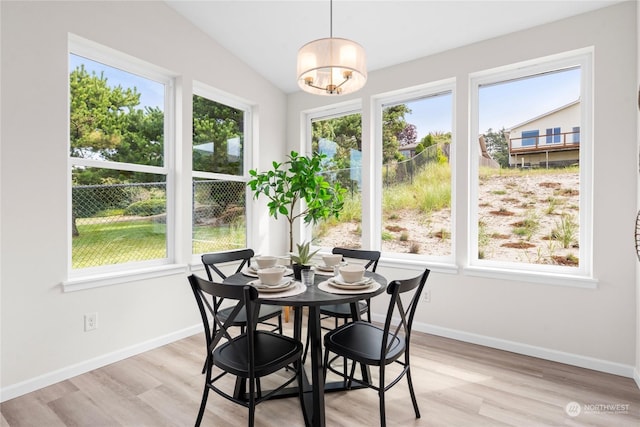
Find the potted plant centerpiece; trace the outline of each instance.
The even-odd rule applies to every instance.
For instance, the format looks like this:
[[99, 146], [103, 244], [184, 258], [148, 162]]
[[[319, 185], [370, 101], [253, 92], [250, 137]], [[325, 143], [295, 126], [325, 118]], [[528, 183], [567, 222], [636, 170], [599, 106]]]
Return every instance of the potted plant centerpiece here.
[[304, 242], [301, 244], [296, 244], [298, 252], [291, 255], [292, 267], [294, 272], [294, 276], [297, 280], [301, 278], [301, 270], [307, 269], [311, 268], [311, 261], [313, 257], [320, 250], [311, 251], [311, 242]]
[[[272, 161], [272, 170], [260, 173], [256, 170], [249, 170], [250, 178], [247, 184], [253, 192], [256, 199], [262, 195], [268, 198], [269, 214], [276, 219], [281, 215], [287, 219], [289, 230], [289, 251], [293, 253], [293, 229], [294, 223], [298, 218], [302, 218], [305, 224], [315, 223], [320, 220], [338, 216], [344, 205], [343, 197], [346, 190], [337, 182], [332, 186], [322, 174], [322, 160], [326, 155], [314, 152], [312, 156], [302, 156], [292, 150], [283, 163]], [[309, 255], [309, 242], [302, 245]], [[300, 244], [297, 258], [300, 259]], [[292, 255], [292, 261], [296, 262]]]

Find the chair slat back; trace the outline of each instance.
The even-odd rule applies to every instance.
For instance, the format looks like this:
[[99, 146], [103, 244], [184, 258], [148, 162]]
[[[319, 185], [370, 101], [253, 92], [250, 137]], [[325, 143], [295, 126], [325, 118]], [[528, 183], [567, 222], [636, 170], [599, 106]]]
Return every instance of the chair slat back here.
[[364, 264], [365, 269], [370, 269], [370, 271], [375, 272], [381, 255], [381, 251], [364, 250], [343, 248], [339, 247], [335, 247], [331, 250], [333, 254], [341, 254], [344, 258], [348, 258], [369, 261]]
[[[246, 332], [248, 340], [247, 362], [253, 369], [251, 357], [253, 353], [253, 339], [259, 307], [257, 290], [250, 286], [236, 286], [226, 285], [209, 281], [191, 274], [188, 278], [202, 318], [208, 352], [207, 357], [207, 367], [212, 352], [222, 339], [232, 341], [232, 336], [228, 333], [239, 313], [246, 310], [247, 326]], [[224, 322], [217, 317], [217, 307], [212, 307], [208, 300], [207, 294], [215, 301], [227, 298], [239, 301]], [[214, 332], [212, 336], [212, 327]]]
[[[382, 359], [385, 359], [396, 339], [400, 339], [405, 341], [405, 351], [409, 351], [409, 346], [412, 327], [415, 312], [427, 279], [430, 273], [430, 269], [425, 269], [424, 274], [408, 279], [392, 281], [387, 287], [386, 292], [390, 295], [390, 299], [384, 326], [384, 333], [381, 348], [381, 353]], [[409, 303], [405, 305], [401, 297], [401, 295], [411, 291], [414, 291], [409, 300]], [[391, 325], [394, 318], [398, 321], [398, 325]]]
[[240, 272], [245, 266], [250, 266], [250, 260], [254, 255], [254, 251], [248, 247], [244, 249], [222, 252], [209, 253], [201, 255], [201, 259], [206, 271], [209, 281], [213, 281], [217, 280], [213, 276], [212, 272], [215, 272], [222, 281], [228, 277], [226, 276], [217, 265], [229, 262], [240, 261], [235, 273]]

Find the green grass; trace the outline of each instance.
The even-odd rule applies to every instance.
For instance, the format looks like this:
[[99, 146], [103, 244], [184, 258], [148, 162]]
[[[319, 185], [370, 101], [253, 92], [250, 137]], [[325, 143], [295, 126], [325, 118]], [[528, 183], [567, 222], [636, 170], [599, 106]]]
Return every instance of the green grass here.
[[435, 211], [450, 207], [451, 201], [451, 172], [449, 164], [433, 163], [426, 166], [424, 170], [417, 174], [412, 183], [394, 185], [383, 190], [383, 216], [387, 217], [397, 210], [402, 209], [415, 209], [426, 213]]
[[543, 168], [528, 169], [514, 168], [503, 168], [497, 169], [485, 167], [480, 167], [479, 176], [481, 180], [488, 177], [493, 176], [522, 177], [536, 175], [546, 175], [562, 173], [579, 173], [579, 166], [570, 166], [565, 168], [553, 168], [549, 169]]
[[[166, 225], [148, 220], [133, 220], [131, 221], [118, 221], [88, 224], [78, 224], [79, 236], [73, 238], [72, 259], [73, 268], [77, 269], [157, 259], [166, 257]], [[232, 226], [215, 227], [209, 226], [202, 226], [194, 228], [194, 253], [200, 253], [223, 250], [246, 246], [245, 229], [244, 223]]]
[[166, 226], [161, 224], [150, 221], [125, 221], [78, 225], [79, 236], [73, 237], [72, 262], [73, 268], [83, 268], [162, 258], [166, 258]]
[[202, 253], [226, 250], [235, 249], [246, 247], [246, 228], [244, 224], [234, 224], [230, 225], [217, 227], [207, 226], [198, 226], [194, 228], [193, 253]]

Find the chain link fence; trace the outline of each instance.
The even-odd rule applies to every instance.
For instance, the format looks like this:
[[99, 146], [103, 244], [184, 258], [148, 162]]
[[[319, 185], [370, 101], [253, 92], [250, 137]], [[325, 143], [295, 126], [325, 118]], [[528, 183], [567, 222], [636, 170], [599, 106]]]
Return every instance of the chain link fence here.
[[166, 238], [166, 186], [164, 182], [148, 183], [97, 185], [74, 186], [72, 190], [73, 220], [72, 228], [73, 236], [72, 259], [73, 268], [84, 268], [141, 261], [167, 257]]
[[235, 249], [246, 247], [246, 183], [242, 181], [198, 180], [193, 182], [193, 254]]
[[[167, 209], [166, 182], [145, 183], [74, 186], [72, 190], [73, 215], [72, 220], [73, 243], [72, 248], [72, 266], [76, 269], [167, 258], [167, 235], [166, 231]], [[193, 182], [193, 253], [199, 253], [237, 248], [246, 246], [245, 183], [216, 180], [198, 180]]]
[[[72, 264], [75, 269], [167, 258], [167, 205], [166, 182], [74, 186], [72, 190], [73, 218], [72, 229], [73, 233]], [[246, 183], [241, 181], [207, 180], [194, 180], [192, 187], [193, 194], [192, 219], [193, 228], [192, 243], [192, 253], [202, 253], [246, 247]], [[440, 144], [429, 147], [409, 160], [384, 165], [383, 180], [385, 188], [390, 188], [394, 185], [413, 181], [414, 176], [430, 162], [439, 161], [444, 156], [448, 158], [449, 144]], [[359, 166], [353, 168], [328, 171], [324, 175], [330, 183], [339, 182], [353, 199], [360, 199], [362, 170]]]
[[[398, 184], [413, 182], [414, 177], [423, 170], [426, 165], [433, 162], [444, 161], [449, 162], [450, 154], [450, 143], [440, 143], [427, 147], [421, 152], [409, 159], [397, 162], [391, 162], [383, 165], [383, 183], [384, 187], [388, 188]], [[360, 192], [362, 167], [353, 167], [351, 168], [330, 170], [323, 173], [325, 179], [333, 185], [336, 181], [349, 191], [348, 192], [352, 197]]]

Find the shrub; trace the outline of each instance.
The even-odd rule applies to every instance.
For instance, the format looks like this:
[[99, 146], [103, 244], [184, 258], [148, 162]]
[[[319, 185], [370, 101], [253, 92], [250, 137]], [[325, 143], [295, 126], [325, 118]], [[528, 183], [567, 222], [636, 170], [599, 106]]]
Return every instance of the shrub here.
[[125, 213], [126, 215], [147, 216], [161, 214], [166, 212], [166, 199], [151, 199], [133, 203], [126, 208]]

